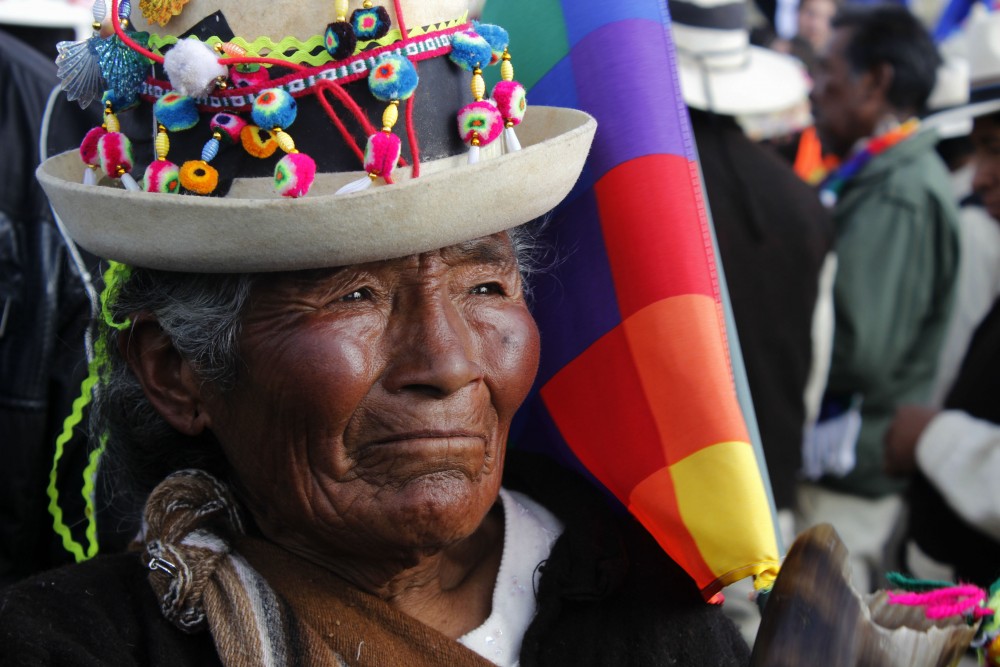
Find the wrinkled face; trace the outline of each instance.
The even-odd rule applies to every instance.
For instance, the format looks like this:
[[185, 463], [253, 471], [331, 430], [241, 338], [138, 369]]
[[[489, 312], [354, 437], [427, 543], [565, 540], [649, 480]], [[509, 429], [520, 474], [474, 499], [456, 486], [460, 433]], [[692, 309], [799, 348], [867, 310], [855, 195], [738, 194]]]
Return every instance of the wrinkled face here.
[[850, 28], [837, 28], [825, 50], [820, 52], [816, 62], [813, 89], [810, 96], [816, 129], [825, 151], [841, 157], [847, 155], [858, 140], [868, 136], [873, 130], [877, 116], [871, 115], [870, 100], [870, 74], [857, 75], [852, 72], [845, 53], [852, 32]]
[[837, 9], [834, 0], [806, 0], [800, 3], [798, 13], [798, 27], [797, 34], [809, 42], [813, 49], [817, 52], [822, 52], [826, 47], [831, 35], [831, 21]]
[[241, 339], [242, 374], [234, 391], [210, 399], [211, 428], [221, 443], [249, 509], [267, 537], [296, 551], [385, 557], [441, 548], [471, 535], [496, 499], [499, 488], [506, 440], [513, 415], [530, 388], [537, 369], [539, 344], [537, 328], [524, 302], [516, 260], [506, 233], [410, 257], [315, 272], [285, 274], [255, 290]]
[[981, 198], [984, 206], [990, 215], [1000, 223], [1000, 117], [993, 115], [976, 119], [971, 137], [975, 151], [975, 161], [976, 169], [973, 179], [973, 189]]

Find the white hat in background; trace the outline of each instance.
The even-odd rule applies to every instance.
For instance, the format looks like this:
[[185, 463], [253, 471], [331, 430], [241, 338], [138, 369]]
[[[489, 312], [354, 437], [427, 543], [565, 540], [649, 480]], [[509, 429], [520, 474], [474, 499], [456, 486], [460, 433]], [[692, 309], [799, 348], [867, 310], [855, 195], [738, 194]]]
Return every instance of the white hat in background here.
[[792, 57], [750, 44], [746, 2], [737, 0], [669, 0], [673, 36], [678, 55], [678, 67], [683, 97], [688, 105], [701, 110], [728, 115], [742, 115], [783, 111], [806, 100], [809, 92], [809, 81], [802, 63]]

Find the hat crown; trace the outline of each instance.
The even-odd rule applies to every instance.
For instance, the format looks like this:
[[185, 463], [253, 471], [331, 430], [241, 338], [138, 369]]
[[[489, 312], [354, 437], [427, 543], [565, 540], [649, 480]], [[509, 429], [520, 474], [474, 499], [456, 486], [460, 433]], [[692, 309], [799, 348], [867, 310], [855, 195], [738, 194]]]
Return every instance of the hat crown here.
[[970, 68], [970, 81], [972, 90], [989, 86], [1000, 86], [1000, 12], [991, 12], [983, 15], [970, 23], [969, 28], [967, 45]]
[[725, 69], [743, 66], [750, 46], [746, 4], [741, 0], [669, 0], [674, 40], [680, 57], [694, 59], [707, 69]]
[[[163, 25], [149, 17], [151, 13], [146, 11], [147, 2], [138, 3], [132, 14], [132, 22], [136, 29], [159, 35], [180, 35], [189, 31], [206, 16], [221, 13], [234, 34], [250, 40], [267, 36], [276, 42], [287, 37], [303, 40], [323, 33], [327, 24], [335, 19], [334, 1], [326, 0], [311, 2], [285, 3], [268, 0], [187, 0], [178, 15], [171, 17]], [[399, 0], [409, 28], [458, 18], [469, 11], [469, 0]], [[394, 2], [380, 2], [389, 13], [394, 25], [398, 25]], [[362, 6], [362, 0], [349, 0], [347, 16]]]

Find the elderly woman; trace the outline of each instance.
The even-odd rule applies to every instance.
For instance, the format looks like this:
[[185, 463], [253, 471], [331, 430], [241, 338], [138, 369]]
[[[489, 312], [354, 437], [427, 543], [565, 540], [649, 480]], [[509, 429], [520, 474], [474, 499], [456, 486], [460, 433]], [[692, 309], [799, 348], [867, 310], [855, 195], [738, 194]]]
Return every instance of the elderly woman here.
[[[695, 585], [634, 520], [609, 509], [602, 494], [554, 465], [505, 451], [511, 420], [532, 385], [538, 364], [539, 334], [526, 304], [524, 277], [531, 232], [523, 225], [565, 197], [580, 171], [594, 130], [593, 120], [578, 111], [538, 108], [518, 126], [521, 147], [469, 166], [464, 147], [438, 150], [437, 129], [455, 127], [439, 118], [420, 124], [424, 177], [400, 168], [393, 184], [378, 184], [360, 193], [336, 194], [337, 187], [359, 176], [339, 173], [333, 149], [315, 148], [324, 138], [304, 133], [322, 172], [308, 197], [292, 200], [266, 199], [255, 190], [261, 180], [237, 174], [225, 199], [107, 188], [119, 170], [97, 185], [79, 185], [77, 156], [61, 155], [42, 166], [39, 176], [75, 238], [95, 252], [123, 261], [108, 275], [98, 349], [106, 353], [94, 424], [107, 436], [104, 469], [146, 505], [138, 552], [110, 555], [29, 580], [5, 591], [0, 604], [0, 661], [6, 664], [239, 665], [740, 665], [747, 660], [747, 647], [717, 606], [704, 604]], [[462, 72], [442, 58], [421, 61], [421, 86], [433, 89], [415, 108], [439, 115]], [[431, 43], [454, 7], [428, 9], [396, 2], [391, 20], [428, 27]], [[244, 3], [232, 5], [224, 23], [261, 19]], [[471, 193], [482, 203], [471, 212], [451, 203]], [[178, 34], [219, 25], [212, 21], [175, 27]], [[208, 7], [211, 3], [193, 0], [181, 19]], [[415, 141], [403, 156], [416, 162]]]

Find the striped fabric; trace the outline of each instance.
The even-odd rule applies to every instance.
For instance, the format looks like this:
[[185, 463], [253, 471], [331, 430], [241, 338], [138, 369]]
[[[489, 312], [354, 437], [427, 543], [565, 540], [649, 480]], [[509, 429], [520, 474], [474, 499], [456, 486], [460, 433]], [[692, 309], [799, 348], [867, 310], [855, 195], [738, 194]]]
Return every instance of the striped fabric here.
[[767, 586], [777, 572], [778, 550], [768, 489], [737, 396], [725, 329], [725, 311], [691, 130], [679, 88], [665, 1], [598, 2], [591, 0], [495, 0], [487, 4], [481, 20], [508, 28], [516, 78], [528, 89], [529, 103], [581, 107], [600, 122], [589, 162], [575, 191], [557, 212], [548, 231], [560, 254], [555, 268], [534, 279], [535, 309], [543, 340], [542, 364], [535, 392], [523, 409], [513, 437], [516, 446], [547, 452], [592, 474], [643, 523], [668, 553], [689, 572], [707, 598], [734, 581], [755, 574], [758, 588]]

